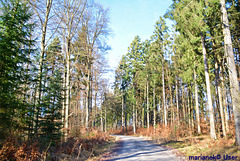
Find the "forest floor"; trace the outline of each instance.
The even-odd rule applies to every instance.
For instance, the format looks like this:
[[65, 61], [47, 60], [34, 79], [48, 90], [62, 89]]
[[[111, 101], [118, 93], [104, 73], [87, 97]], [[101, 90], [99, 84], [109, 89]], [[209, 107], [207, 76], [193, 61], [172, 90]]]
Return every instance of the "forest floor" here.
[[47, 142], [42, 140], [36, 141], [24, 141], [20, 140], [18, 136], [10, 136], [2, 143], [0, 143], [0, 160], [4, 160], [23, 161], [23, 160], [34, 161], [38, 160], [41, 161], [55, 160], [62, 161], [82, 161], [89, 160], [87, 161], [104, 160], [108, 160], [111, 154], [112, 149], [116, 146], [118, 142], [117, 142], [116, 138], [106, 133], [97, 130], [93, 130], [85, 133], [82, 129], [82, 132], [76, 135], [69, 137], [67, 141], [63, 142], [51, 142], [53, 141]]
[[[97, 131], [93, 131], [95, 132], [93, 133], [86, 134], [90, 137], [82, 136], [80, 137], [82, 138], [74, 138], [74, 140], [78, 139], [78, 142], [72, 144], [71, 141], [66, 144], [69, 144], [70, 146], [69, 150], [71, 150], [71, 153], [67, 153], [61, 150], [60, 157], [57, 158], [57, 160], [62, 161], [102, 161], [109, 160], [110, 157], [118, 143], [118, 140], [114, 137], [106, 133], [101, 132]], [[85, 141], [81, 141], [80, 139], [85, 139]]]
[[[46, 144], [45, 149], [40, 147], [41, 143], [39, 142], [31, 144], [27, 142], [18, 142], [18, 139], [14, 137], [11, 137], [4, 142], [0, 151], [0, 160], [27, 160], [31, 161], [36, 160], [74, 160], [103, 161], [112, 159], [114, 153], [116, 152], [124, 146], [117, 138], [106, 133], [101, 132], [96, 130], [89, 132], [83, 132], [75, 137], [68, 138], [68, 141], [55, 147], [56, 146], [46, 147], [51, 143]], [[152, 126], [150, 129], [142, 128], [137, 129], [137, 133], [134, 135], [133, 134], [132, 130], [128, 130], [128, 133], [124, 133], [123, 134], [121, 130], [117, 131], [109, 131], [109, 133], [113, 134], [137, 136], [142, 137], [152, 142], [158, 146], [162, 147], [173, 152], [178, 156], [184, 156], [181, 158], [189, 159], [189, 156], [217, 156], [221, 158], [216, 160], [240, 160], [240, 148], [234, 145], [235, 141], [234, 129], [233, 131], [232, 128], [228, 134], [228, 139], [224, 139], [219, 136], [217, 140], [210, 140], [209, 134], [205, 133], [200, 135], [194, 134], [182, 135], [187, 133], [181, 128], [178, 133], [173, 133], [170, 128], [158, 127], [154, 134]], [[202, 160], [200, 159], [194, 159], [197, 160]], [[136, 148], [138, 146], [133, 146]]]

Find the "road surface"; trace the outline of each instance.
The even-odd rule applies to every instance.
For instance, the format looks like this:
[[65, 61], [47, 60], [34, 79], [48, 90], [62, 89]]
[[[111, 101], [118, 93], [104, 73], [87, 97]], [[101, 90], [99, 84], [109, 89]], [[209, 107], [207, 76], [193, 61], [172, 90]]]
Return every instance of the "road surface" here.
[[119, 147], [119, 148], [113, 156], [111, 160], [112, 161], [138, 161], [142, 160], [147, 161], [179, 161], [179, 160], [171, 151], [164, 148], [160, 146], [156, 145], [153, 144], [148, 141], [144, 140], [143, 138], [128, 136], [119, 135], [115, 135], [115, 136], [120, 138], [121, 143], [121, 147]]

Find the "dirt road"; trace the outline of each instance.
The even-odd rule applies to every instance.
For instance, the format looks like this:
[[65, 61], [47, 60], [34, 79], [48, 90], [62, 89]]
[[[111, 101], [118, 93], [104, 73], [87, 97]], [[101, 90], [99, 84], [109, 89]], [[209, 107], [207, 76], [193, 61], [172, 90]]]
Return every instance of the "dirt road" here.
[[144, 140], [143, 138], [128, 136], [117, 135], [116, 137], [119, 137], [122, 142], [122, 146], [118, 149], [116, 153], [112, 158], [111, 160], [114, 161], [130, 161], [132, 160], [137, 161], [141, 160], [148, 161], [179, 161], [179, 159], [170, 151], [160, 146], [156, 145], [153, 144], [148, 141]]

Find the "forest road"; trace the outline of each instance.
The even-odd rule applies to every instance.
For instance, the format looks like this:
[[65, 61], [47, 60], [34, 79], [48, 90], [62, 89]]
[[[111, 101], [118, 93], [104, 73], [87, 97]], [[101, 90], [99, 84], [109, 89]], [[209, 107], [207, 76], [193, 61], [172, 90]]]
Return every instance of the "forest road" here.
[[118, 135], [114, 135], [115, 137], [119, 137], [119, 138], [121, 142], [119, 149], [116, 151], [116, 155], [115, 153], [110, 160], [113, 161], [138, 161], [142, 160], [147, 161], [180, 161], [177, 156], [174, 155], [171, 151], [147, 141], [142, 138], [129, 136]]

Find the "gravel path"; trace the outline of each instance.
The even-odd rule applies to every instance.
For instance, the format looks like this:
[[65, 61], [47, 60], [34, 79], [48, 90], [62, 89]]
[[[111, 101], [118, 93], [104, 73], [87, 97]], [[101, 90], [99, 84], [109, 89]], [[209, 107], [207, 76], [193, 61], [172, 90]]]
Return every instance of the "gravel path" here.
[[166, 149], [162, 147], [151, 143], [152, 142], [147, 141], [142, 138], [129, 136], [117, 135], [115, 136], [118, 137], [119, 137], [122, 142], [121, 144], [122, 146], [117, 150], [115, 155], [112, 157], [111, 161], [130, 161], [132, 160], [137, 161], [141, 160], [148, 161], [179, 161], [179, 160], [171, 151]]

